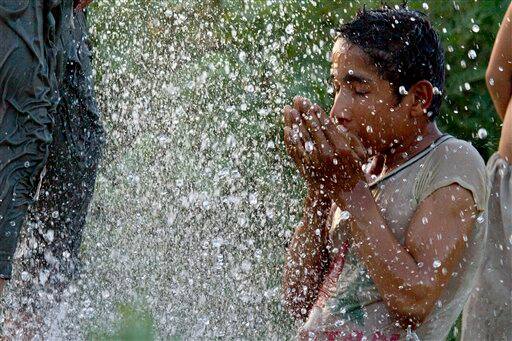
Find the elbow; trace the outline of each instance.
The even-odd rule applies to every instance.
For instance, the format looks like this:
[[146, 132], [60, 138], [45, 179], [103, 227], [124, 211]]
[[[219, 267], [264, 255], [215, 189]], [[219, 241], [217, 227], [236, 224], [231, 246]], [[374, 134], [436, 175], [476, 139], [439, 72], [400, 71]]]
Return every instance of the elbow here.
[[397, 300], [388, 300], [388, 306], [392, 314], [403, 329], [407, 329], [409, 326], [414, 329], [421, 325], [427, 318], [430, 314], [435, 304], [435, 297], [433, 288], [425, 285], [421, 285], [416, 288], [411, 289]]
[[405, 329], [410, 328], [415, 329], [421, 325], [427, 318], [429, 314], [431, 309], [426, 309], [426, 306], [422, 306], [422, 302], [418, 302], [409, 307], [404, 309], [405, 308], [395, 310], [393, 315], [402, 328]]

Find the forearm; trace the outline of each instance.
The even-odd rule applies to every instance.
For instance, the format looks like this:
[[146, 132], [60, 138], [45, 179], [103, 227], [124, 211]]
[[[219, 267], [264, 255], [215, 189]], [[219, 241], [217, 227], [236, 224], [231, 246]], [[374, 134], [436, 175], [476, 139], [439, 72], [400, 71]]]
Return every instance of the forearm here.
[[512, 94], [512, 79], [503, 75], [497, 74], [499, 66], [489, 66], [489, 68], [486, 76], [487, 80], [487, 87], [492, 100], [496, 111], [502, 120], [504, 120], [506, 115], [507, 108], [511, 98]]
[[349, 223], [353, 246], [357, 249], [360, 258], [367, 268], [371, 277], [389, 308], [400, 315], [408, 315], [408, 308], [412, 311], [416, 309], [428, 294], [428, 290], [422, 290], [429, 281], [422, 272], [416, 261], [406, 248], [402, 246], [384, 220], [366, 184], [360, 182], [351, 193], [342, 194], [336, 202], [339, 206], [344, 204], [351, 215]]
[[495, 107], [502, 120], [505, 118], [507, 107], [510, 101], [512, 94], [512, 7], [512, 3], [506, 13], [499, 29], [486, 73], [487, 86]]
[[312, 193], [309, 193], [305, 200], [302, 221], [296, 229], [289, 247], [284, 268], [284, 277], [283, 281], [284, 299], [286, 305], [294, 317], [299, 318], [305, 318], [318, 294], [318, 290], [320, 286], [326, 268], [328, 264], [328, 255], [327, 251], [328, 239], [328, 232], [326, 228], [327, 217], [330, 209], [330, 201], [321, 200]]

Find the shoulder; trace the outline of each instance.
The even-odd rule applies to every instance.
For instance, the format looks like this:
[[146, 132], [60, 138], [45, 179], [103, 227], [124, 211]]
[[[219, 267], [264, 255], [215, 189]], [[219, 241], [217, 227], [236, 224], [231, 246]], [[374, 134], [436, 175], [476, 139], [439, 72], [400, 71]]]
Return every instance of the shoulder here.
[[429, 154], [426, 159], [424, 168], [419, 177], [415, 194], [419, 202], [439, 188], [455, 184], [469, 190], [473, 195], [478, 207], [482, 210], [485, 206], [488, 188], [488, 180], [485, 162], [476, 149], [472, 144], [466, 141], [455, 138], [450, 138], [437, 146]]
[[442, 163], [446, 163], [457, 168], [458, 164], [452, 163], [455, 161], [462, 162], [467, 165], [477, 166], [478, 169], [485, 169], [485, 162], [474, 146], [469, 142], [452, 137], [438, 145], [429, 155], [432, 160]]

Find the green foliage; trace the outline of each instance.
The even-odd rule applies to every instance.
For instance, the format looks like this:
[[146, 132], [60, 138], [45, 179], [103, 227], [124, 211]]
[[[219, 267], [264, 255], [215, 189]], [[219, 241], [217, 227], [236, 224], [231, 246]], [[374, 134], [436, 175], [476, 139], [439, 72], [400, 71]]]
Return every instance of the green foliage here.
[[113, 328], [113, 332], [97, 331], [90, 332], [88, 339], [93, 340], [112, 340], [135, 341], [153, 340], [156, 338], [153, 320], [149, 313], [127, 304], [118, 305], [118, 314], [120, 315], [120, 319], [116, 326]]

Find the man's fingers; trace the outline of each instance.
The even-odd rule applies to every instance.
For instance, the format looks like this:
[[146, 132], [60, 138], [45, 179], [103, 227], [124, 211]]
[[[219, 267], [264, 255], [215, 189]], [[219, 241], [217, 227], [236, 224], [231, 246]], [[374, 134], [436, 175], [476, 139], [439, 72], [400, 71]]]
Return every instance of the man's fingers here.
[[286, 105], [283, 110], [284, 114], [285, 125], [291, 127], [294, 123], [299, 125], [300, 121], [300, 116], [296, 109], [288, 105]]
[[332, 149], [329, 142], [326, 137], [322, 128], [322, 123], [319, 119], [318, 115], [321, 109], [318, 105], [313, 105], [310, 109], [306, 115], [303, 115], [302, 121], [306, 126], [308, 130], [309, 134], [317, 147], [322, 154], [326, 155], [332, 153]]
[[299, 113], [300, 114], [306, 113], [309, 110], [311, 106], [311, 102], [307, 99], [301, 96], [295, 96], [293, 100], [293, 106]]
[[357, 155], [361, 161], [366, 162], [367, 160], [367, 154], [366, 149], [360, 140], [357, 136], [349, 132], [346, 132], [347, 137], [348, 136], [351, 148]]
[[288, 127], [284, 127], [284, 136], [285, 146], [289, 155], [291, 156], [299, 170], [304, 175], [304, 163], [310, 162], [308, 157], [297, 132], [293, 132], [293, 129]]
[[348, 138], [338, 125], [337, 127], [332, 123], [327, 126], [326, 130], [326, 134], [330, 142], [333, 147], [335, 154], [338, 154], [338, 156], [342, 156], [349, 153], [350, 148], [350, 143]]

